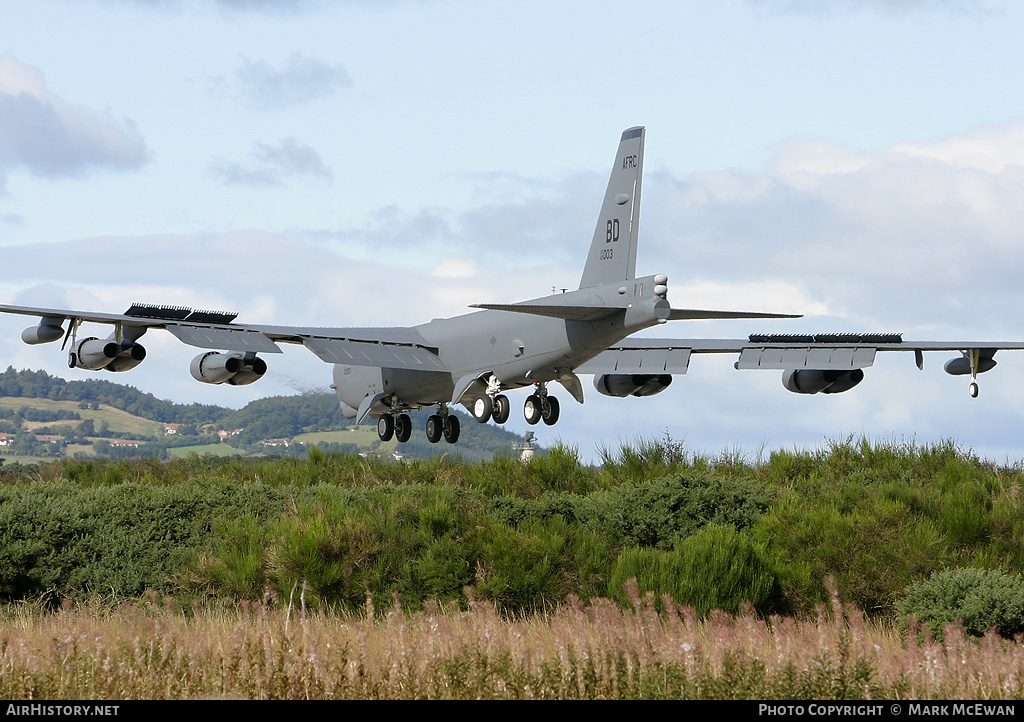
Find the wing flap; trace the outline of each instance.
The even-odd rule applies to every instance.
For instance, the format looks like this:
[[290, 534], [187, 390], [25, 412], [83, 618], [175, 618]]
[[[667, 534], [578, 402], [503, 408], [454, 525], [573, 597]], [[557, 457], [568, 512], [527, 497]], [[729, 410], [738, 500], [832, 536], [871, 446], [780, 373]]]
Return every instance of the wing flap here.
[[165, 329], [184, 343], [201, 348], [208, 348], [242, 352], [282, 353], [281, 349], [270, 339], [258, 331], [242, 328], [228, 328], [202, 325], [166, 324]]
[[751, 347], [743, 349], [736, 364], [736, 369], [768, 369], [787, 370], [804, 368], [822, 370], [843, 370], [868, 368], [873, 365], [876, 351], [876, 347], [784, 347]]
[[658, 347], [642, 348], [612, 347], [596, 356], [576, 369], [576, 373], [592, 374], [615, 373], [650, 374], [668, 373], [673, 374], [686, 374], [692, 349], [675, 347]]
[[327, 363], [346, 364], [357, 366], [378, 366], [388, 368], [402, 368], [433, 371], [448, 371], [435, 352], [428, 348], [414, 345], [374, 342], [311, 336], [301, 336], [302, 343], [313, 353]]

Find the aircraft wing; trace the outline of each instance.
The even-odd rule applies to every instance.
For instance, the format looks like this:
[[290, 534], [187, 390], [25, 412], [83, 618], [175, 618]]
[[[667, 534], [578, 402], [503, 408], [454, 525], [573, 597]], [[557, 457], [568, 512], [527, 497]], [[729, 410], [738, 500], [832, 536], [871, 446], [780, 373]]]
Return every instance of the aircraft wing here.
[[[686, 374], [691, 353], [736, 354], [735, 368], [740, 369], [847, 371], [872, 367], [877, 352], [894, 351], [914, 352], [918, 367], [923, 367], [923, 351], [951, 351], [960, 353], [969, 360], [970, 354], [976, 354], [976, 368], [981, 359], [990, 359], [999, 350], [1024, 350], [1024, 342], [925, 341], [905, 341], [900, 334], [835, 334], [801, 335], [780, 334], [776, 335], [752, 335], [746, 339], [697, 339], [629, 338], [607, 349], [576, 369], [577, 374]], [[966, 373], [960, 369], [949, 373]]]
[[[0, 312], [32, 316], [40, 319], [38, 327], [26, 329], [22, 338], [31, 344], [71, 338], [80, 322], [91, 322], [114, 325], [116, 338], [129, 337], [134, 341], [147, 330], [153, 328], [164, 329], [186, 344], [201, 348], [240, 353], [282, 353], [279, 343], [301, 344], [327, 363], [331, 363], [425, 370], [446, 370], [437, 354], [437, 349], [432, 347], [413, 328], [329, 328], [234, 324], [235, 313], [211, 311], [199, 311], [183, 307], [136, 305], [121, 314], [94, 313], [63, 309], [0, 305]], [[71, 323], [64, 329], [64, 321]]]

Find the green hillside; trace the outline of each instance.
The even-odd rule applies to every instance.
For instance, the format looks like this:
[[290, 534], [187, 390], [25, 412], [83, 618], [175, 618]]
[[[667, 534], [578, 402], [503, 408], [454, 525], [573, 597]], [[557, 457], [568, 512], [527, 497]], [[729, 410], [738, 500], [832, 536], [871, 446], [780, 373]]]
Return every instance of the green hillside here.
[[[181, 458], [190, 454], [304, 456], [313, 445], [325, 451], [387, 455], [397, 452], [408, 458], [427, 458], [441, 454], [456, 453], [466, 460], [478, 460], [511, 453], [513, 443], [523, 439], [492, 424], [480, 425], [464, 414], [459, 445], [430, 444], [416, 435], [406, 445], [393, 441], [381, 444], [372, 425], [355, 426], [343, 416], [333, 393], [315, 393], [258, 399], [239, 410], [204, 404], [177, 404], [127, 386], [103, 380], [67, 381], [40, 371], [16, 370], [10, 367], [0, 374], [0, 456], [25, 463], [54, 458], [116, 458], [149, 457], [161, 459]], [[424, 427], [427, 411], [412, 414], [416, 429]]]

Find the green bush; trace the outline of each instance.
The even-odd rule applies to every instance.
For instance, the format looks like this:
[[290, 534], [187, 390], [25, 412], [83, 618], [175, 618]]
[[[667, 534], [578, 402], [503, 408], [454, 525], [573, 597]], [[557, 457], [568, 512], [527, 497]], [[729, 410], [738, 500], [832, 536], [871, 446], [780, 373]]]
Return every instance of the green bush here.
[[967, 634], [980, 637], [995, 626], [1002, 636], [1009, 638], [1024, 632], [1024, 578], [1016, 574], [1008, 575], [998, 571], [973, 568], [958, 568], [933, 574], [928, 581], [910, 586], [897, 606], [904, 630], [912, 618], [927, 628], [935, 639], [942, 639], [944, 630], [948, 625], [959, 622]]
[[772, 497], [772, 492], [754, 479], [719, 474], [690, 468], [673, 476], [642, 483], [626, 483], [604, 492], [596, 492], [581, 500], [576, 513], [581, 522], [593, 528], [600, 529], [619, 541], [622, 546], [652, 547], [667, 550], [708, 524], [730, 525], [740, 530], [750, 527], [766, 509]]
[[681, 542], [671, 551], [637, 548], [628, 549], [620, 555], [612, 572], [609, 584], [609, 595], [621, 602], [627, 602], [627, 582], [634, 578], [641, 593], [653, 593], [657, 598], [667, 594], [677, 602], [692, 607], [703, 617], [715, 608], [736, 613], [747, 602], [762, 614], [773, 612], [780, 599], [779, 581], [765, 547], [730, 526], [709, 526]]

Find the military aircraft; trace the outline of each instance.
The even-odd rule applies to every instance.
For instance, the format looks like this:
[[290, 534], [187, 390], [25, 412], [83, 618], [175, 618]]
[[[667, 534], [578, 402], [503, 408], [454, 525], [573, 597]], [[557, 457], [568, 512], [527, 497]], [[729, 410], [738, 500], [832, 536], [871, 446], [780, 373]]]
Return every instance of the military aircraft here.
[[[645, 135], [644, 126], [623, 131], [578, 289], [522, 302], [474, 304], [475, 312], [409, 327], [383, 328], [326, 328], [236, 324], [237, 314], [169, 306], [134, 304], [121, 315], [0, 304], [0, 312], [39, 317], [38, 324], [25, 329], [21, 337], [29, 345], [63, 340], [70, 368], [121, 372], [136, 367], [147, 355], [139, 340], [149, 329], [165, 329], [184, 343], [204, 349], [191, 363], [191, 375], [202, 383], [244, 385], [257, 381], [268, 369], [262, 354], [281, 353], [280, 343], [300, 344], [334, 367], [333, 386], [346, 417], [377, 420], [379, 438], [406, 442], [413, 433], [409, 410], [435, 407], [425, 426], [428, 441], [455, 443], [460, 433], [459, 417], [449, 409], [462, 404], [478, 422], [504, 423], [510, 416], [509, 390], [530, 387], [523, 409], [527, 423], [555, 424], [560, 414], [559, 402], [548, 387], [555, 381], [582, 405], [585, 393], [578, 374], [593, 374], [597, 392], [615, 397], [656, 395], [668, 387], [674, 374], [686, 374], [692, 353], [737, 354], [736, 369], [782, 369], [785, 389], [802, 394], [845, 392], [860, 383], [878, 351], [913, 351], [919, 368], [923, 368], [923, 351], [956, 351], [962, 354], [944, 364], [948, 374], [971, 376], [970, 394], [978, 396], [977, 374], [995, 367], [994, 353], [1001, 349], [1024, 349], [1024, 342], [907, 342], [898, 334], [752, 335], [744, 339], [630, 338], [639, 331], [675, 320], [796, 318], [790, 314], [672, 308], [668, 300], [668, 277], [663, 274], [635, 277]], [[79, 333], [83, 322], [114, 326], [106, 339]]]

